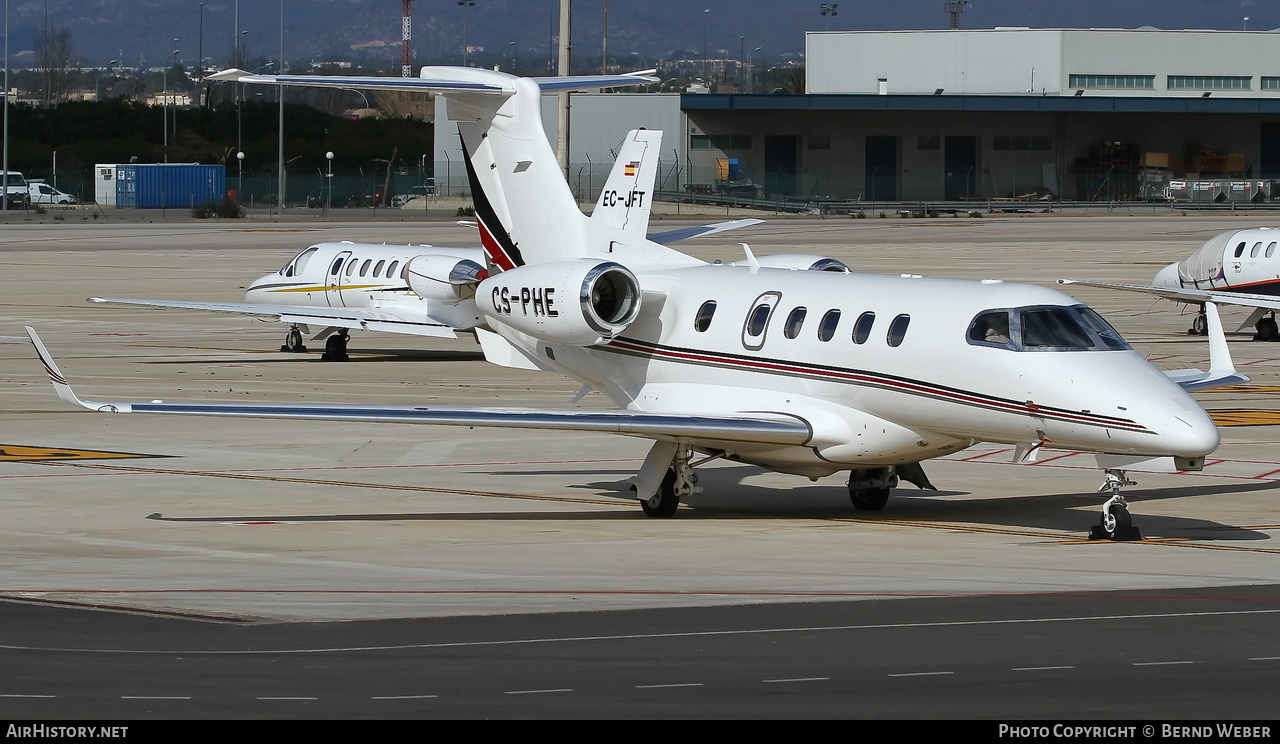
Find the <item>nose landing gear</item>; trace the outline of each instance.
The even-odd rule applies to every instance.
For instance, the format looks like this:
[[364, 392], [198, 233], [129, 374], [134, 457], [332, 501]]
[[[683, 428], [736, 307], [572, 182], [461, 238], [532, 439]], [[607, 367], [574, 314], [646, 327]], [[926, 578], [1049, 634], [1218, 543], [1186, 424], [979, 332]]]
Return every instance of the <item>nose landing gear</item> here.
[[286, 336], [285, 343], [280, 347], [280, 351], [291, 353], [303, 353], [307, 351], [307, 347], [304, 345], [302, 333], [301, 329], [296, 325], [291, 327]]
[[1099, 491], [1111, 490], [1112, 496], [1103, 506], [1099, 524], [1090, 529], [1089, 540], [1135, 541], [1143, 539], [1139, 530], [1132, 525], [1132, 518], [1128, 509], [1127, 502], [1120, 493], [1121, 487], [1136, 485], [1134, 481], [1128, 480], [1126, 470], [1107, 469], [1107, 481], [1100, 487]]

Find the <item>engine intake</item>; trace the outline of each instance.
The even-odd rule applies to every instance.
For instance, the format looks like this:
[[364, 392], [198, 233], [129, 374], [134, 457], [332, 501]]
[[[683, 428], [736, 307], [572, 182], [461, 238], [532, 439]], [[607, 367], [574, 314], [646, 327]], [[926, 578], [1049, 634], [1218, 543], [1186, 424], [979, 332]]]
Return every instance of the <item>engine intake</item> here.
[[489, 319], [545, 341], [578, 346], [589, 346], [607, 342], [622, 332], [633, 323], [640, 310], [641, 288], [633, 273], [618, 263], [583, 260], [529, 265], [503, 272], [484, 280], [477, 288], [478, 309]]

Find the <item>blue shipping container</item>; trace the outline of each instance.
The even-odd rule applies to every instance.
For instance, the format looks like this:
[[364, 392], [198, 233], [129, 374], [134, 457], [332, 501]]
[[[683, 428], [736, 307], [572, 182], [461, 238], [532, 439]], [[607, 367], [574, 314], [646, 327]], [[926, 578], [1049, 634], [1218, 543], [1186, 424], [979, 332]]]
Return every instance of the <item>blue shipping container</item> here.
[[123, 164], [116, 166], [116, 207], [140, 209], [169, 208], [188, 208], [212, 201], [220, 200], [226, 197], [225, 169], [223, 165], [179, 164]]

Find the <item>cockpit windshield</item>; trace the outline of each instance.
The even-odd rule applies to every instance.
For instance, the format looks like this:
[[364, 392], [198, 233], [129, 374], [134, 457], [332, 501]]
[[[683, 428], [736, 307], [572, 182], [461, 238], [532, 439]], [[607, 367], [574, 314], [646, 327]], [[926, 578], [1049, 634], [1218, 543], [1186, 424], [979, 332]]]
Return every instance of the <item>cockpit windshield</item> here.
[[310, 259], [318, 250], [319, 246], [311, 246], [299, 254], [282, 268], [279, 272], [282, 276], [290, 277], [302, 274], [305, 266]]
[[1131, 348], [1118, 332], [1093, 310], [1083, 305], [1070, 306], [1045, 306], [988, 310], [978, 314], [969, 326], [967, 341], [973, 345], [998, 347], [1018, 351], [1064, 351], [1119, 350]]

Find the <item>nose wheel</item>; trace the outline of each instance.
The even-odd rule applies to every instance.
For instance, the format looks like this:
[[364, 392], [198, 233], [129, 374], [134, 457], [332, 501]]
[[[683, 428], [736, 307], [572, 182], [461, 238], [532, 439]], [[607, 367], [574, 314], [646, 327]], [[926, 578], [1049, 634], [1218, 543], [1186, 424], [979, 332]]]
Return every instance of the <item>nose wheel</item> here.
[[307, 347], [303, 344], [303, 338], [301, 330], [297, 326], [293, 326], [288, 332], [286, 336], [285, 343], [280, 347], [280, 351], [291, 353], [302, 353], [307, 351]]
[[1107, 480], [1098, 491], [1111, 491], [1112, 496], [1103, 506], [1099, 524], [1090, 529], [1089, 540], [1134, 541], [1143, 539], [1140, 532], [1132, 523], [1132, 518], [1126, 501], [1120, 493], [1120, 489], [1125, 486], [1138, 485], [1133, 481], [1129, 480], [1125, 470], [1106, 470]]

